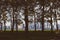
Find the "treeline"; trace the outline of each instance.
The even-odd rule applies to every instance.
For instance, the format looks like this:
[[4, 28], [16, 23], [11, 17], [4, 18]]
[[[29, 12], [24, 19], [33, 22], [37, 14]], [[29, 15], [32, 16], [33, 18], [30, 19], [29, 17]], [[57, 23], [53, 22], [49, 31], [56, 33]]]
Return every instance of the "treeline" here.
[[56, 24], [56, 30], [58, 30], [58, 24], [57, 20], [60, 20], [58, 17], [60, 16], [60, 8], [59, 4], [60, 6], [60, 1], [58, 0], [0, 0], [0, 18], [1, 32], [2, 30], [3, 25], [4, 27], [4, 31], [6, 31], [6, 21], [10, 21], [11, 23], [11, 31], [14, 31], [14, 24], [16, 27], [16, 31], [18, 31], [18, 25], [23, 24], [25, 25], [25, 31], [28, 32], [28, 27], [29, 23], [34, 22], [35, 31], [36, 31], [36, 23], [35, 25], [36, 22], [40, 22], [41, 23], [42, 31], [44, 31], [44, 24], [45, 22], [49, 22], [51, 27], [51, 31], [53, 31], [53, 26], [54, 28], [53, 23], [53, 21], [55, 26]]

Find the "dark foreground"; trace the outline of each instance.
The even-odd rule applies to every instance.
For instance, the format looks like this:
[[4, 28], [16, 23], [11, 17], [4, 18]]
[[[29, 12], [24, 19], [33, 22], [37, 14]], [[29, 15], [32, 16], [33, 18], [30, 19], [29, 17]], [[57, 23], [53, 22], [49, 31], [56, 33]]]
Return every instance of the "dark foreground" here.
[[60, 34], [55, 34], [55, 32], [27, 32], [29, 33], [23, 32], [0, 32], [0, 40], [60, 40]]

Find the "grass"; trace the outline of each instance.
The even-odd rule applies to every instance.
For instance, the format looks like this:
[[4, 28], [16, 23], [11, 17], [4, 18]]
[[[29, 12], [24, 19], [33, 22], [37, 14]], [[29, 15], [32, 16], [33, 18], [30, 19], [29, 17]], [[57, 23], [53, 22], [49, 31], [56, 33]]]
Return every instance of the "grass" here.
[[[18, 30], [18, 32], [24, 32], [26, 30]], [[44, 30], [44, 32], [51, 32], [51, 30]], [[35, 30], [27, 30], [30, 32], [35, 32]], [[43, 30], [36, 30], [36, 32], [41, 32]], [[5, 32], [11, 32], [11, 30], [6, 30]], [[57, 30], [52, 31], [55, 32], [57, 32]], [[16, 32], [16, 30], [12, 31], [15, 32]], [[0, 32], [4, 32], [4, 31], [0, 31]], [[60, 33], [60, 30], [58, 30], [59, 31]]]

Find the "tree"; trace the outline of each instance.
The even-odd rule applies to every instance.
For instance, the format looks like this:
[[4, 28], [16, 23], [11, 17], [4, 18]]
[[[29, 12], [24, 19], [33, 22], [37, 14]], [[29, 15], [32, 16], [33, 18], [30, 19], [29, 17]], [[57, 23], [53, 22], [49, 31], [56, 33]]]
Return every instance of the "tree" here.
[[6, 31], [6, 24], [5, 24], [7, 19], [6, 12], [5, 14], [5, 9], [2, 9], [2, 14], [3, 18], [2, 19], [4, 22], [4, 31]]

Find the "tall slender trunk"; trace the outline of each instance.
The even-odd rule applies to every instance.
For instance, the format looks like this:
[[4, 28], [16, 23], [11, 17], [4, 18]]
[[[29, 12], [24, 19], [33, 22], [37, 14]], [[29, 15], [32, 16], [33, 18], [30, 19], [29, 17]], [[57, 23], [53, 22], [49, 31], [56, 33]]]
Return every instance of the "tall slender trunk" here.
[[6, 31], [6, 23], [5, 25], [6, 21], [4, 19], [4, 31]]
[[[51, 21], [50, 21], [50, 24], [51, 24], [51, 31], [53, 31], [53, 25], [52, 25], [52, 16], [51, 16]], [[52, 14], [51, 14], [52, 15]]]
[[42, 31], [44, 31], [44, 7], [43, 5], [43, 9], [42, 18]]
[[44, 17], [42, 17], [42, 31], [44, 31]]
[[[2, 28], [1, 17], [1, 13], [0, 14], [0, 22], [1, 30], [2, 32]], [[0, 8], [0, 13], [1, 11], [1, 10]]]
[[0, 31], [2, 31], [2, 23], [0, 21]]
[[55, 15], [56, 25], [57, 30], [58, 32], [58, 27], [57, 16], [57, 11]]
[[35, 23], [35, 32], [36, 30], [36, 21]]
[[39, 1], [41, 4], [43, 8], [42, 9], [43, 13], [42, 11], [41, 17], [42, 15], [41, 19], [42, 31], [43, 33], [44, 29], [44, 10], [45, 0], [39, 0]]
[[1, 24], [1, 32], [2, 30], [2, 22]]
[[28, 32], [28, 10], [26, 6], [25, 13], [25, 22], [26, 24], [25, 31]]
[[13, 14], [12, 12], [13, 17], [12, 24], [11, 30], [13, 33], [14, 27], [14, 8], [13, 10]]
[[36, 24], [35, 13], [34, 15], [34, 22], [35, 32], [36, 30]]
[[56, 18], [56, 26], [58, 32], [58, 23]]
[[16, 31], [18, 31], [17, 19], [17, 14], [16, 17]]
[[52, 23], [53, 23], [53, 19], [51, 18], [53, 18], [53, 14], [52, 9], [53, 9], [50, 5], [50, 12], [51, 10], [50, 14], [51, 22], [50, 20], [51, 28], [51, 32], [53, 32], [53, 27], [54, 27]]
[[3, 15], [4, 27], [4, 31], [6, 31], [6, 17], [5, 10], [3, 11]]

